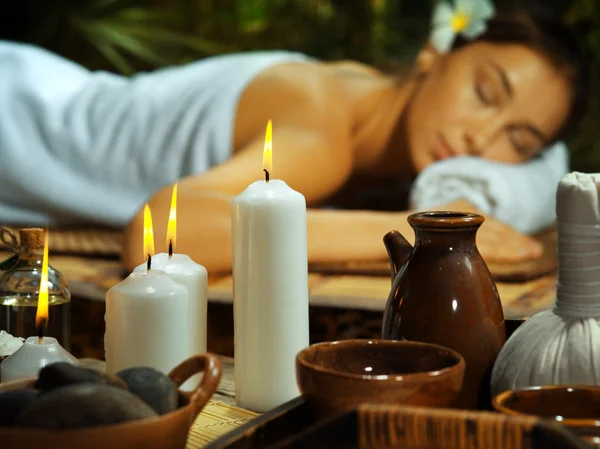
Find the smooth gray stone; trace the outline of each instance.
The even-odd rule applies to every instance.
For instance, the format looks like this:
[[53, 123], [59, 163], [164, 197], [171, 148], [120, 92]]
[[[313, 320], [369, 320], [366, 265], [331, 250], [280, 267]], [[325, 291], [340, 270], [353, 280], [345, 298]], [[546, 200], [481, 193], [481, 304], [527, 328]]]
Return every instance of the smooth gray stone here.
[[19, 414], [37, 398], [37, 392], [30, 389], [20, 389], [18, 390], [12, 390], [0, 394], [0, 426], [11, 426]]
[[146, 367], [137, 367], [123, 370], [117, 373], [117, 376], [121, 378], [127, 385], [129, 391], [135, 394], [148, 404], [160, 415], [168, 413], [178, 408], [178, 390], [176, 385], [168, 376], [152, 368]]
[[64, 362], [58, 362], [46, 366], [40, 370], [35, 386], [39, 390], [44, 392], [64, 386], [82, 383], [92, 383], [109, 385], [119, 387], [126, 389], [127, 385], [119, 377], [111, 375], [95, 370], [78, 366]]
[[108, 425], [157, 416], [153, 409], [135, 395], [121, 388], [106, 385], [89, 383], [82, 383], [56, 388], [41, 395], [24, 410], [14, 422], [14, 426], [21, 427], [52, 429], [69, 429]]

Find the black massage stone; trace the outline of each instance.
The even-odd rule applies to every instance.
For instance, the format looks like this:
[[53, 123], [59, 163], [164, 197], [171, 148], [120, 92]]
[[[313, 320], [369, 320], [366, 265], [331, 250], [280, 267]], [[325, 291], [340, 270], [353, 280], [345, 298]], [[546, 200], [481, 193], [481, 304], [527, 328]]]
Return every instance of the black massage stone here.
[[81, 383], [57, 388], [40, 395], [14, 421], [14, 427], [21, 427], [51, 429], [70, 429], [109, 425], [157, 416], [153, 409], [138, 397], [124, 389], [108, 385], [89, 383]]
[[11, 426], [19, 414], [37, 398], [37, 391], [26, 389], [19, 389], [5, 392], [0, 395], [0, 427], [5, 426]]
[[58, 362], [44, 367], [40, 371], [35, 387], [43, 392], [46, 392], [64, 386], [83, 383], [91, 383], [108, 385], [126, 389], [127, 386], [119, 377], [110, 375], [96, 370], [85, 368], [64, 362]]
[[146, 367], [137, 367], [123, 370], [117, 373], [117, 376], [121, 378], [128, 386], [128, 390], [139, 397], [152, 407], [160, 416], [175, 410], [178, 406], [178, 389], [174, 382], [166, 375], [152, 368]]

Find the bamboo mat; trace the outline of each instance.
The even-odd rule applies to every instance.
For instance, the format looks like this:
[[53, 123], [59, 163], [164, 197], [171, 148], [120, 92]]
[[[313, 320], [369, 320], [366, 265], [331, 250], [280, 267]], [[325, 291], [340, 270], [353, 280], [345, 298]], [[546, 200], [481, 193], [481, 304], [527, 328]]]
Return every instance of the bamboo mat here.
[[226, 404], [221, 401], [210, 400], [193, 424], [189, 434], [186, 449], [199, 449], [204, 447], [214, 440], [251, 420], [260, 415], [254, 412]]
[[[122, 231], [117, 229], [97, 228], [49, 228], [49, 249], [52, 253], [59, 254], [67, 254], [85, 256], [99, 256], [115, 258], [120, 257], [122, 248], [122, 241], [123, 235]], [[18, 237], [18, 228], [6, 227], [9, 230]]]
[[[95, 228], [51, 228], [49, 245], [51, 254], [92, 257], [102, 257], [116, 259], [121, 257], [123, 232], [117, 229]], [[543, 256], [538, 260], [511, 264], [487, 263], [495, 281], [520, 282], [531, 280], [555, 272], [557, 268], [556, 241], [556, 230], [552, 228], [540, 233], [536, 237], [544, 246]], [[390, 270], [388, 260], [380, 261], [352, 261], [341, 263], [314, 263], [309, 265], [309, 272], [330, 275], [388, 276]], [[12, 228], [16, 234], [18, 229]]]
[[[51, 264], [65, 275], [75, 296], [103, 302], [107, 290], [127, 276], [118, 260], [121, 250], [122, 232], [114, 229], [50, 229]], [[382, 311], [389, 293], [390, 285], [388, 262], [372, 264], [356, 262], [343, 265], [312, 265], [309, 277], [310, 303], [316, 306]], [[539, 263], [516, 264], [512, 266], [489, 266], [496, 274], [497, 285], [507, 317], [529, 315], [552, 306], [555, 296], [556, 234], [552, 229], [538, 236], [545, 246], [544, 256]], [[209, 287], [209, 301], [231, 303], [233, 299], [231, 276], [212, 277]], [[6, 258], [10, 254], [0, 253], [0, 258]]]
[[[536, 235], [535, 238], [543, 245], [544, 251], [540, 259], [516, 263], [507, 263], [487, 262], [488, 267], [495, 281], [514, 282], [523, 282], [538, 278], [555, 272], [558, 266], [557, 253], [557, 234], [553, 227]], [[382, 261], [351, 261], [340, 263], [314, 263], [309, 266], [310, 272], [325, 274], [337, 274], [371, 276], [387, 276], [390, 272], [390, 265], [388, 260]]]

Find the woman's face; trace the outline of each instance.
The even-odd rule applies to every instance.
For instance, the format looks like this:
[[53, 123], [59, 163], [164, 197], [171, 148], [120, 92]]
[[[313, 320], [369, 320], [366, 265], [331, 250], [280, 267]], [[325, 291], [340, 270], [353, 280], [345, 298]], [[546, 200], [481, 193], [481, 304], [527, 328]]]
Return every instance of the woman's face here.
[[537, 52], [521, 45], [501, 45], [482, 42], [468, 45], [457, 51], [430, 59], [421, 68], [425, 75], [413, 96], [406, 115], [406, 132], [414, 168], [419, 172], [435, 161], [456, 156], [470, 155], [505, 163], [517, 163], [526, 161], [537, 155], [564, 123], [570, 108], [570, 89], [565, 78]]

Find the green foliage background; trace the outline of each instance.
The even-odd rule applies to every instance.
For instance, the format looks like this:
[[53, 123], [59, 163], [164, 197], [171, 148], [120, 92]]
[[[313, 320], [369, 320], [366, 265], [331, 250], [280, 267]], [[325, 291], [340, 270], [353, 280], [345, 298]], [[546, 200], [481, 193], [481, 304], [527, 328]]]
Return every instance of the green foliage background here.
[[[392, 68], [409, 62], [427, 37], [433, 0], [18, 0], [8, 9], [0, 10], [0, 37], [37, 44], [93, 69], [111, 70], [125, 74], [180, 63], [227, 52], [263, 49], [286, 49], [300, 51], [322, 59], [355, 59], [385, 68]], [[591, 172], [600, 170], [600, 128], [595, 122], [598, 112], [598, 86], [594, 82], [589, 115], [582, 122], [578, 133], [570, 142], [573, 169]], [[580, 29], [591, 51], [593, 62], [600, 62], [600, 3], [596, 0], [547, 0], [564, 11], [565, 20]], [[597, 79], [598, 69], [595, 64], [592, 78]]]

